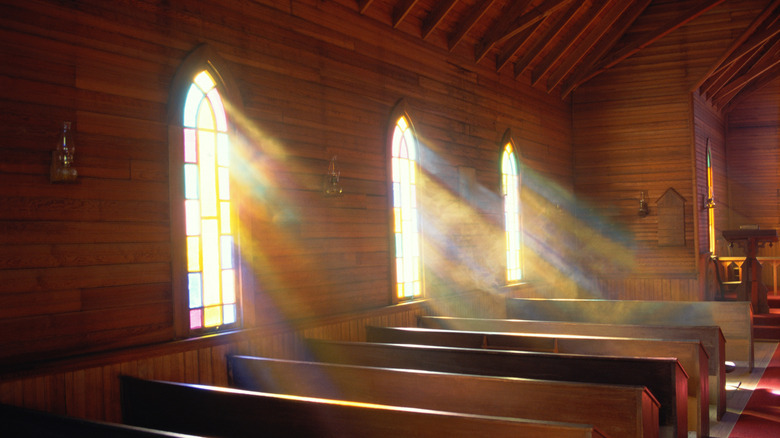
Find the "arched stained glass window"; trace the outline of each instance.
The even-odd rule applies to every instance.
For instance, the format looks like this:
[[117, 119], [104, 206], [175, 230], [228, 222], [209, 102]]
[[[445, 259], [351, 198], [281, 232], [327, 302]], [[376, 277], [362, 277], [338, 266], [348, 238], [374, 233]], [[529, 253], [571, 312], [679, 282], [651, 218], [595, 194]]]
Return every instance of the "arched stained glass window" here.
[[711, 149], [709, 139], [707, 139], [706, 154], [707, 186], [708, 233], [709, 247], [709, 252], [713, 255], [715, 255], [715, 233], [714, 206], [714, 193], [713, 174], [711, 153]]
[[408, 119], [404, 115], [396, 119], [392, 137], [391, 169], [392, 179], [393, 220], [396, 282], [396, 297], [400, 300], [411, 299], [422, 296], [420, 233], [419, 212], [417, 202], [417, 179], [418, 151], [416, 139]]
[[522, 227], [520, 207], [520, 188], [521, 180], [515, 150], [512, 141], [507, 141], [504, 146], [502, 156], [502, 192], [504, 199], [505, 237], [506, 259], [506, 277], [508, 283], [516, 282], [522, 279]]
[[210, 329], [236, 323], [238, 318], [237, 299], [237, 274], [230, 190], [230, 143], [226, 112], [216, 83], [207, 70], [197, 73], [189, 87], [183, 109], [183, 153], [184, 197], [187, 281], [189, 309], [189, 328], [193, 330]]

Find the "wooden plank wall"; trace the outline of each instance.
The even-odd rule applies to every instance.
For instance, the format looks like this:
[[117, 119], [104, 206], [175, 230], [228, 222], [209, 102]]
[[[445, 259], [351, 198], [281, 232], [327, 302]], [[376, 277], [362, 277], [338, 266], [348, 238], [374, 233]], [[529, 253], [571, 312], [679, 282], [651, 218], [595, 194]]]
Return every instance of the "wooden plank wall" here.
[[[757, 92], [752, 93], [749, 98], [741, 99], [727, 115], [726, 132], [730, 203], [728, 211], [729, 215], [729, 227], [737, 228], [741, 225], [755, 224], [763, 228], [780, 228], [780, 180], [777, 175], [780, 164], [780, 130], [780, 80], [775, 79]], [[776, 248], [761, 250], [760, 255], [776, 255], [780, 254]]]
[[[694, 118], [690, 90], [729, 45], [733, 35], [712, 25], [748, 24], [751, 18], [736, 11], [731, 15], [725, 15], [716, 8], [691, 23], [675, 31], [578, 89], [573, 98], [573, 113], [575, 152], [575, 193], [583, 202], [582, 217], [588, 219], [592, 237], [585, 242], [583, 253], [587, 258], [587, 266], [597, 274], [600, 287], [614, 284], [617, 289], [595, 290], [588, 285], [581, 292], [586, 296], [625, 298], [639, 294], [645, 299], [669, 299], [694, 300], [703, 298], [703, 288], [698, 285], [699, 237], [696, 233], [698, 196], [694, 172], [695, 146], [699, 143], [694, 134]], [[681, 246], [658, 246], [658, 213], [656, 202], [669, 188], [677, 191], [685, 200], [684, 223], [685, 244]], [[640, 19], [647, 21], [646, 28], [639, 22], [634, 27], [637, 32], [653, 28], [655, 23], [667, 21], [687, 6], [687, 2], [653, 2]], [[639, 217], [637, 213], [640, 191], [647, 191], [650, 209], [648, 217]], [[664, 277], [671, 279], [672, 286], [657, 288]]]
[[[200, 366], [217, 360], [212, 349], [167, 347], [174, 337], [168, 161], [168, 105], [174, 74], [188, 54], [204, 43], [222, 58], [236, 84], [245, 112], [235, 119], [242, 135], [240, 171], [233, 174], [243, 192], [242, 244], [250, 247], [253, 258], [242, 261], [247, 276], [253, 277], [256, 329], [270, 334], [250, 342], [284, 345], [304, 327], [325, 330], [332, 315], [367, 315], [391, 305], [386, 135], [390, 112], [403, 99], [421, 141], [424, 178], [420, 197], [424, 218], [427, 294], [451, 297], [454, 290], [491, 290], [500, 284], [501, 252], [500, 141], [509, 129], [521, 153], [527, 204], [524, 218], [535, 239], [527, 254], [531, 273], [534, 259], [546, 259], [547, 241], [561, 236], [546, 216], [572, 189], [570, 103], [485, 66], [394, 31], [385, 23], [360, 17], [356, 2], [309, 0], [151, 2], [135, 0], [121, 2], [34, 0], [0, 3], [0, 196], [0, 368], [16, 369], [59, 357], [76, 357], [72, 370], [3, 382], [1, 400], [82, 415], [115, 418], [96, 393], [114, 391], [113, 376], [125, 367], [140, 375], [164, 377], [210, 374]], [[78, 181], [70, 186], [48, 183], [50, 156], [62, 121], [73, 121]], [[345, 195], [337, 199], [323, 198], [320, 187], [332, 156], [337, 156]], [[117, 357], [95, 366], [84, 354], [118, 349]], [[157, 345], [153, 357], [123, 360], [136, 346]], [[469, 304], [488, 305], [495, 300], [468, 297], [445, 308], [466, 311]], [[350, 336], [360, 323], [338, 323], [333, 331]], [[460, 175], [474, 175], [462, 192]], [[562, 274], [549, 270], [540, 282]]]

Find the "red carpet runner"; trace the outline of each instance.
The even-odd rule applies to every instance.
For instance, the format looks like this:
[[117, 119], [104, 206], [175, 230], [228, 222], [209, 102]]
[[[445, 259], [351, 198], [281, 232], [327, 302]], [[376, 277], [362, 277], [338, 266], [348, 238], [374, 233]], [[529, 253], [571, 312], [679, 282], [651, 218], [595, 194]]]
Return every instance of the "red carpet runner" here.
[[780, 437], [780, 346], [774, 353], [757, 386], [731, 432], [728, 438], [759, 438]]

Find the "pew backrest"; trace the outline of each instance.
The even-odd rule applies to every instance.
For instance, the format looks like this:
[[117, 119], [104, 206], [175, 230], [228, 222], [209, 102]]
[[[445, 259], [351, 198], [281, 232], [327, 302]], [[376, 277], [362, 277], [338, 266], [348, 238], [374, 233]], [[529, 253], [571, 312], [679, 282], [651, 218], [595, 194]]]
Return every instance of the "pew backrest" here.
[[595, 384], [496, 377], [424, 371], [404, 370], [242, 356], [230, 356], [227, 360], [231, 386], [247, 390], [326, 398], [484, 415], [591, 424], [611, 437], [653, 437], [659, 434], [658, 403], [647, 388], [640, 386]]
[[35, 438], [44, 437], [73, 438], [96, 437], [129, 438], [180, 438], [193, 437], [197, 436], [125, 425], [84, 419], [4, 404], [0, 404], [0, 435], [14, 438], [25, 437]]
[[122, 376], [121, 381], [123, 418], [126, 423], [147, 427], [213, 436], [230, 437], [361, 437], [394, 438], [400, 436], [439, 437], [443, 436], [462, 437], [485, 436], [498, 437], [598, 437], [605, 436], [591, 425], [525, 420], [492, 416], [476, 415], [286, 395], [264, 393], [201, 385], [145, 380]]
[[418, 326], [423, 328], [486, 332], [498, 332], [579, 335], [588, 336], [608, 336], [634, 338], [679, 339], [694, 339], [699, 341], [707, 353], [710, 397], [710, 403], [717, 406], [717, 419], [720, 420], [726, 412], [726, 400], [725, 339], [720, 328], [716, 326], [649, 326], [626, 324], [611, 324], [532, 320], [471, 318], [436, 316], [419, 316]]
[[718, 301], [659, 301], [635, 300], [560, 299], [507, 298], [507, 318], [514, 319], [620, 324], [668, 326], [684, 325], [689, 326], [719, 326], [726, 341], [725, 352], [727, 360], [746, 363], [751, 372], [754, 365], [752, 318], [751, 302], [737, 301], [732, 302]]
[[688, 428], [699, 436], [709, 436], [709, 394], [708, 363], [706, 353], [699, 340], [674, 340], [604, 337], [550, 334], [533, 334], [467, 331], [463, 331], [409, 327], [388, 327], [366, 326], [366, 341], [371, 342], [449, 346], [454, 347], [524, 350], [527, 345], [534, 347], [548, 342], [554, 348], [554, 352], [586, 355], [672, 357], [676, 358], [688, 374]]
[[638, 385], [647, 387], [660, 404], [659, 416], [662, 435], [686, 438], [688, 429], [687, 418], [688, 375], [675, 358], [661, 358], [621, 357], [482, 349], [459, 348], [422, 345], [408, 345], [334, 341], [306, 339], [303, 360], [378, 367], [428, 370], [454, 373], [594, 383]]

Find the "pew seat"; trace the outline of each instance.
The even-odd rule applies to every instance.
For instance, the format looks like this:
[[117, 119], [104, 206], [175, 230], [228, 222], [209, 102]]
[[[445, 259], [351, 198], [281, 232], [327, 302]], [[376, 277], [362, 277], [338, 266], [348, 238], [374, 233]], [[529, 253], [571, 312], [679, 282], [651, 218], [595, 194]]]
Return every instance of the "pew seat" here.
[[622, 357], [483, 349], [460, 348], [423, 345], [350, 342], [306, 339], [301, 360], [376, 367], [411, 369], [503, 377], [513, 377], [534, 379], [645, 386], [660, 403], [659, 416], [661, 436], [684, 438], [688, 436], [687, 411], [688, 377], [678, 360], [671, 358]]
[[524, 418], [536, 420], [591, 424], [610, 437], [657, 437], [659, 433], [658, 402], [644, 386], [592, 384], [584, 383], [496, 377], [424, 371], [406, 370], [287, 360], [260, 357], [228, 356], [229, 385], [242, 389], [313, 397], [345, 400], [483, 415]]
[[121, 381], [123, 419], [127, 424], [218, 437], [359, 437], [386, 438], [404, 436], [429, 437], [471, 437], [475, 436], [544, 438], [549, 437], [602, 437], [606, 436], [591, 425], [556, 422], [525, 420], [514, 418], [457, 413], [287, 395], [256, 392], [222, 387], [147, 380], [122, 376]]
[[628, 324], [610, 324], [532, 320], [473, 318], [436, 316], [419, 316], [418, 326], [424, 328], [492, 332], [559, 334], [590, 336], [607, 336], [633, 338], [682, 339], [695, 339], [700, 342], [708, 356], [708, 365], [710, 404], [716, 406], [717, 419], [720, 420], [726, 412], [726, 392], [725, 387], [726, 377], [725, 339], [719, 326], [648, 326]]
[[548, 343], [555, 353], [643, 357], [673, 357], [677, 359], [688, 374], [688, 430], [695, 432], [698, 437], [705, 437], [709, 435], [709, 389], [707, 355], [699, 340], [669, 340], [607, 337], [591, 337], [570, 335], [506, 333], [417, 328], [413, 327], [388, 327], [366, 326], [366, 342], [376, 342], [402, 344], [407, 343], [469, 348], [490, 348], [528, 351], [525, 346]]

